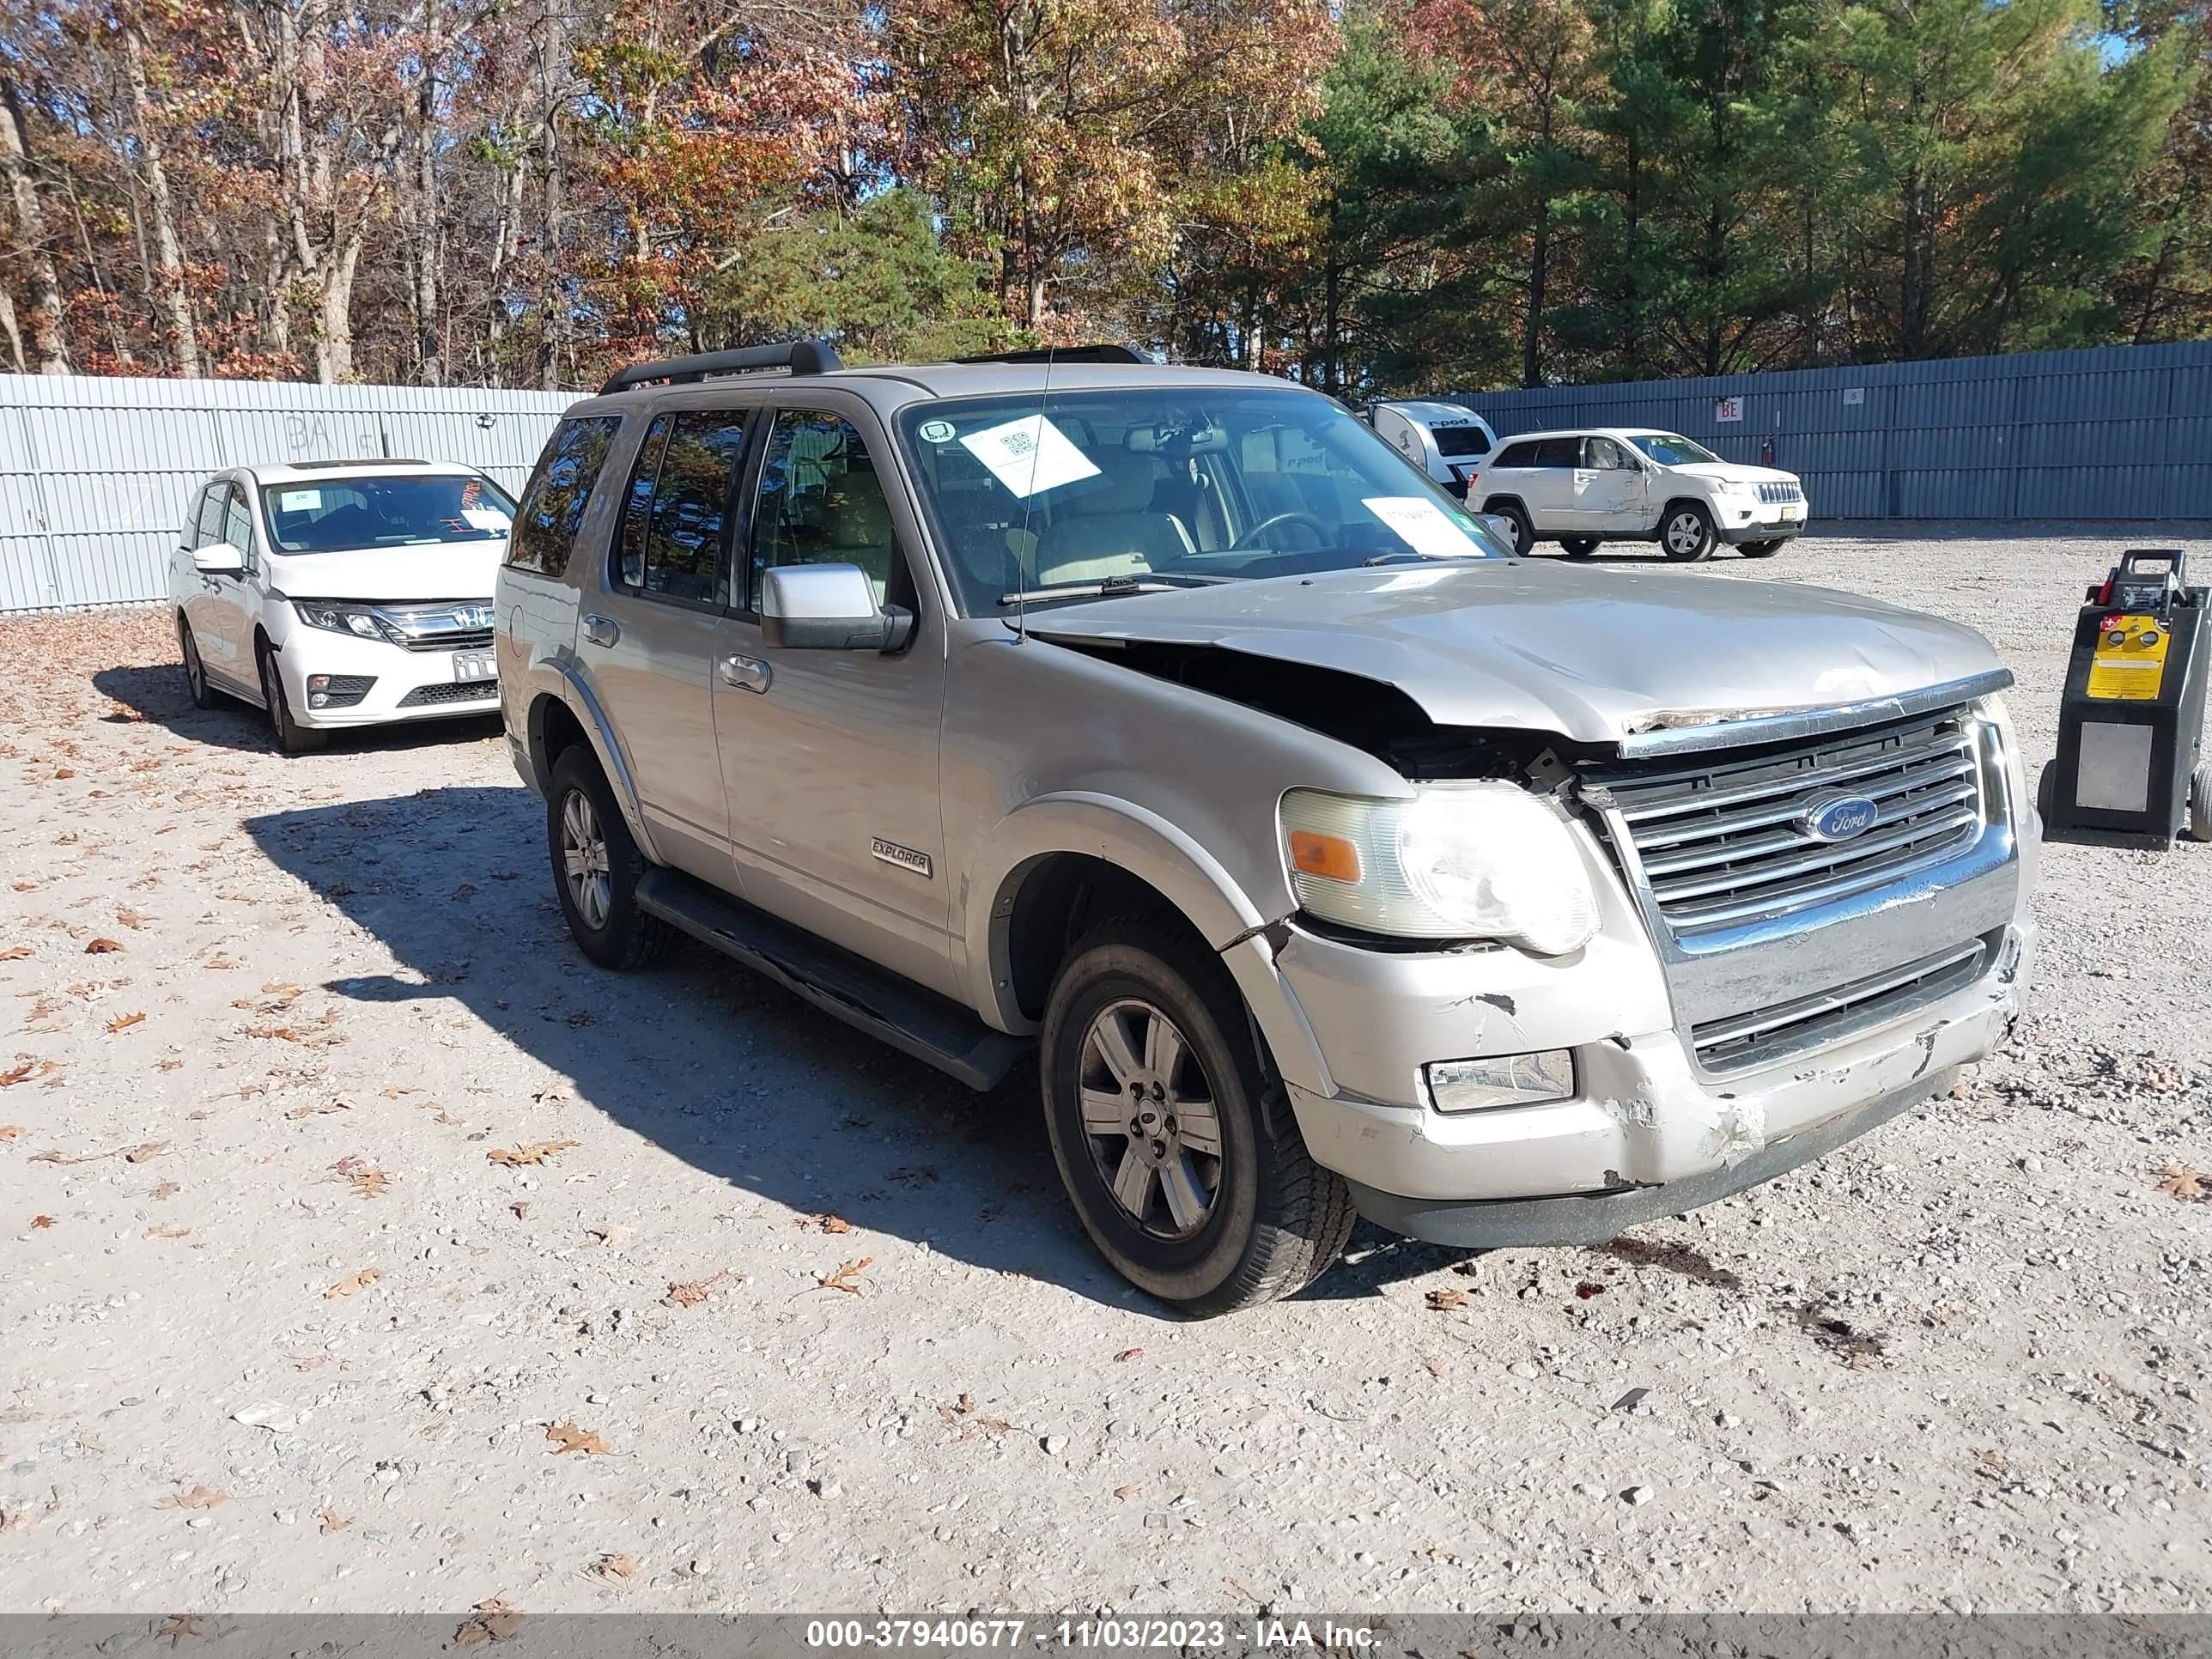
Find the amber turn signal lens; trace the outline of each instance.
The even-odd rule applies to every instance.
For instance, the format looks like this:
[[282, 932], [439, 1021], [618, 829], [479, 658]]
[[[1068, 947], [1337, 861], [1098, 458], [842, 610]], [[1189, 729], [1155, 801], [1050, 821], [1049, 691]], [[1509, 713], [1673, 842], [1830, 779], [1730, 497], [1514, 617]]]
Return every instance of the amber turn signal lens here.
[[1353, 843], [1344, 838], [1300, 830], [1290, 833], [1289, 844], [1293, 865], [1300, 872], [1348, 883], [1358, 883], [1361, 872], [1358, 854]]

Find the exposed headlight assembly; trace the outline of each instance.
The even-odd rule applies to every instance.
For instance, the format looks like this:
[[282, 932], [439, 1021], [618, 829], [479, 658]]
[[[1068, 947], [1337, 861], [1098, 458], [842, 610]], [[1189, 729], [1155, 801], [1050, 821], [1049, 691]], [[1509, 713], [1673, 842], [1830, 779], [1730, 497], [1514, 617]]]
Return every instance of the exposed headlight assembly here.
[[1420, 785], [1412, 799], [1371, 799], [1309, 790], [1291, 790], [1283, 799], [1279, 818], [1293, 888], [1303, 908], [1322, 920], [1395, 937], [1495, 939], [1552, 957], [1572, 952], [1587, 942], [1597, 928], [1596, 897], [1566, 822], [1556, 808], [1515, 784], [1487, 781]]
[[402, 643], [401, 635], [375, 615], [374, 607], [335, 602], [293, 599], [292, 603], [296, 614], [307, 626], [381, 642]]

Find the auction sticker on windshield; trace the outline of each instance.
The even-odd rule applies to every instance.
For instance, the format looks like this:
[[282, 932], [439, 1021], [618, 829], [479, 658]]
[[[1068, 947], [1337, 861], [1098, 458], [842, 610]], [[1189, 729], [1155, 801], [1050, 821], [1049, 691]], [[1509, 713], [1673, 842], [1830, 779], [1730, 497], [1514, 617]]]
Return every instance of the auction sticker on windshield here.
[[1041, 414], [1023, 417], [963, 437], [960, 441], [1016, 497], [1024, 499], [1060, 485], [1097, 476], [1101, 471], [1061, 432]]
[[1431, 558], [1460, 558], [1484, 556], [1484, 550], [1436, 503], [1419, 497], [1364, 497], [1361, 504], [1417, 552]]

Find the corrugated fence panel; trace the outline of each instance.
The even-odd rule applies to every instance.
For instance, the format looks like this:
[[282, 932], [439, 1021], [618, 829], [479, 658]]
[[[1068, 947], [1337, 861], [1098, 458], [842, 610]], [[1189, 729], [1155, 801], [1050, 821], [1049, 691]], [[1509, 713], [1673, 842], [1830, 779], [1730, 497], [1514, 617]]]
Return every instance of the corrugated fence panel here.
[[519, 491], [542, 445], [575, 393], [91, 377], [0, 375], [0, 611], [149, 601], [167, 596], [167, 559], [191, 498], [208, 476], [238, 465], [387, 457], [459, 461], [480, 467], [513, 492]]
[[[1504, 435], [1565, 427], [1610, 425], [1663, 428], [1691, 436], [1729, 460], [1757, 463], [1764, 440], [1773, 440], [1775, 464], [1804, 477], [1814, 518], [2109, 519], [2212, 519], [2212, 343], [2183, 343], [1643, 383], [1455, 395]], [[1735, 420], [1722, 420], [1722, 399], [1734, 399]]]

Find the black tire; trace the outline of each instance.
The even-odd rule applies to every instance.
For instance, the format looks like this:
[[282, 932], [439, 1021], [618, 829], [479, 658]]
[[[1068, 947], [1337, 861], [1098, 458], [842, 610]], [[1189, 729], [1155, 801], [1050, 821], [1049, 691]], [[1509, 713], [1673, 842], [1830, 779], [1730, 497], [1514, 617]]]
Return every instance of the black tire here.
[[[599, 966], [620, 970], [645, 967], [665, 957], [679, 936], [669, 925], [641, 911], [636, 902], [637, 883], [650, 866], [637, 847], [594, 756], [580, 743], [563, 750], [551, 770], [546, 797], [548, 848], [559, 904], [577, 945]], [[584, 872], [604, 878], [604, 892], [592, 898], [590, 881], [572, 883], [568, 856], [572, 836], [588, 866], [595, 861], [605, 868]], [[597, 860], [590, 853], [596, 839]]]
[[1559, 544], [1568, 557], [1577, 559], [1588, 558], [1593, 555], [1599, 544], [1596, 538], [1563, 538]]
[[276, 748], [288, 756], [323, 750], [329, 743], [328, 732], [301, 726], [293, 718], [274, 652], [264, 646], [258, 653], [261, 684]]
[[[1114, 920], [1091, 931], [1069, 953], [1052, 986], [1040, 1042], [1041, 1085], [1049, 1138], [1060, 1175], [1085, 1230], [1109, 1264], [1137, 1287], [1195, 1317], [1224, 1314], [1293, 1294], [1315, 1280], [1340, 1254], [1356, 1218], [1347, 1185], [1312, 1160], [1258, 1048], [1239, 995], [1218, 957], [1170, 923], [1139, 917]], [[1117, 1101], [1121, 1085], [1097, 1036], [1112, 1025], [1125, 1058], [1139, 1060], [1124, 1110], [1156, 1115], [1139, 1137], [1138, 1115], [1102, 1136], [1085, 1120], [1085, 1073], [1091, 1073], [1091, 1099]], [[1132, 1048], [1133, 1032], [1152, 1033], [1161, 1018], [1180, 1043]], [[1210, 1114], [1212, 1153], [1182, 1139], [1197, 1127], [1200, 1107]], [[1175, 1192], [1206, 1200], [1194, 1220], [1178, 1212]], [[1134, 1170], [1136, 1208], [1115, 1196], [1117, 1180], [1127, 1188]]]
[[1512, 544], [1515, 555], [1525, 557], [1530, 554], [1534, 544], [1534, 532], [1524, 509], [1517, 503], [1508, 501], [1485, 507], [1485, 511], [1509, 520], [1512, 528]]
[[1711, 556], [1717, 538], [1711, 515], [1703, 505], [1695, 501], [1679, 501], [1669, 505], [1662, 519], [1658, 536], [1659, 547], [1666, 558], [1675, 562], [1700, 562]]
[[2187, 838], [2198, 842], [2212, 842], [2212, 761], [2197, 765], [2192, 774], [2188, 798], [2188, 810], [2185, 830]]
[[1745, 558], [1761, 559], [1770, 557], [1778, 552], [1784, 544], [1781, 539], [1745, 543], [1739, 545], [1738, 551]]
[[2047, 761], [2039, 772], [2035, 787], [2035, 808], [2042, 833], [2048, 834], [2055, 802], [2057, 777], [2057, 761]]
[[226, 699], [211, 686], [189, 621], [179, 612], [177, 623], [183, 671], [188, 694], [194, 707], [204, 710], [219, 707]]

